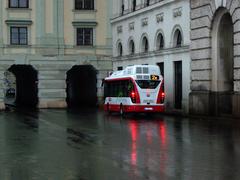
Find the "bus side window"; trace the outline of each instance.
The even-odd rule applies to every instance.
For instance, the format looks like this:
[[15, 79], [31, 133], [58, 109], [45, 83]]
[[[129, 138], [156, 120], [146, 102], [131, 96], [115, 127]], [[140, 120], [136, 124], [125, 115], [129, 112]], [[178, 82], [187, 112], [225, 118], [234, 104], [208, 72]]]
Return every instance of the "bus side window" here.
[[128, 81], [126, 80], [124, 81], [123, 82], [123, 87], [124, 97], [128, 97]]
[[109, 90], [108, 86], [108, 82], [104, 82], [104, 86], [103, 84], [104, 88], [104, 101], [105, 99], [105, 98], [109, 96], [109, 91], [107, 90]]
[[112, 92], [111, 96], [114, 97], [116, 97], [116, 90], [117, 92], [116, 82], [112, 82]]
[[118, 97], [119, 89], [119, 82], [117, 81], [116, 80], [115, 84], [114, 88], [115, 86], [114, 91], [114, 97]]
[[117, 97], [123, 97], [122, 87], [121, 82], [122, 81], [118, 81], [117, 84]]
[[133, 84], [131, 80], [129, 80], [128, 83], [128, 97], [129, 95], [133, 89]]
[[113, 89], [114, 91], [113, 86], [113, 82], [110, 82], [109, 85], [109, 90], [110, 88], [109, 92], [109, 96], [112, 97], [113, 97]]
[[121, 94], [122, 96], [120, 97], [124, 97], [124, 81], [120, 81], [120, 88]]

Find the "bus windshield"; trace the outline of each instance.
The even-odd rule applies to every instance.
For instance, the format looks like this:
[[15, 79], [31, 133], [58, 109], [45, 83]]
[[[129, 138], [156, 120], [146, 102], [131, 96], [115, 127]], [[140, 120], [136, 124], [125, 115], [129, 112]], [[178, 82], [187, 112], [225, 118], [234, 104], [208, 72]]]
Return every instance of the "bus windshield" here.
[[150, 80], [136, 80], [136, 82], [141, 89], [155, 89], [160, 83], [160, 81]]

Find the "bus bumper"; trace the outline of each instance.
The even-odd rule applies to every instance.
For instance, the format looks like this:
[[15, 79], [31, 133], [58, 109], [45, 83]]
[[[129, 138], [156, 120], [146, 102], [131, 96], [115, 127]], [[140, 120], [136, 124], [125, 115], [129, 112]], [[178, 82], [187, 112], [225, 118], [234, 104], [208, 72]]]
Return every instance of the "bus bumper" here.
[[[153, 106], [149, 105], [123, 105], [123, 111], [126, 112], [145, 112], [143, 113], [152, 112], [164, 112], [164, 109], [165, 111], [164, 105], [151, 105]], [[106, 103], [104, 106], [104, 110], [107, 111], [112, 111], [119, 112], [120, 110], [120, 105], [110, 105], [110, 103], [107, 107]]]
[[124, 106], [124, 112], [164, 112], [164, 106], [162, 105], [154, 106], [138, 105], [133, 105], [129, 106]]

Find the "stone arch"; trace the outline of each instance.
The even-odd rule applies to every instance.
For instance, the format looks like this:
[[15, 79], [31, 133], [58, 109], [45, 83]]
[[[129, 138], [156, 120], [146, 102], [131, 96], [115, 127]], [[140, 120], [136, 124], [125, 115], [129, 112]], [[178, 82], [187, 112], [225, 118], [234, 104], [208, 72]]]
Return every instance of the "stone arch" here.
[[172, 39], [172, 47], [181, 47], [184, 43], [184, 38], [182, 29], [180, 25], [175, 25], [172, 32], [172, 37], [171, 35]]
[[149, 42], [148, 38], [149, 39], [146, 33], [144, 33], [141, 38], [140, 45], [140, 52], [145, 53], [147, 53], [149, 51], [150, 47], [149, 44], [150, 46]]
[[232, 18], [229, 12], [226, 8], [221, 7], [215, 12], [212, 23], [212, 29], [211, 33], [212, 37], [212, 72], [212, 77], [211, 90], [215, 92], [227, 92], [225, 91], [232, 92], [233, 90], [233, 27]]
[[165, 40], [163, 31], [161, 29], [157, 31], [155, 38], [155, 46], [156, 50], [159, 50], [164, 48], [165, 46]]

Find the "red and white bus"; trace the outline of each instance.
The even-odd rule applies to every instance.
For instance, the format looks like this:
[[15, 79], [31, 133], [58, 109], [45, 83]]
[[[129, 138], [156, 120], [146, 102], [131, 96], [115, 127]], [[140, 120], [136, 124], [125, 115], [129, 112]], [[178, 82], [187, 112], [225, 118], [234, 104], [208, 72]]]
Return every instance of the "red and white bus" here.
[[127, 66], [124, 70], [113, 72], [113, 74], [104, 80], [104, 100], [105, 98], [104, 106], [104, 110], [110, 112], [119, 112], [122, 114], [129, 112], [164, 112], [164, 99], [165, 95], [164, 90], [164, 84], [163, 77], [161, 76], [159, 67], [155, 65], [135, 65], [133, 66]]

